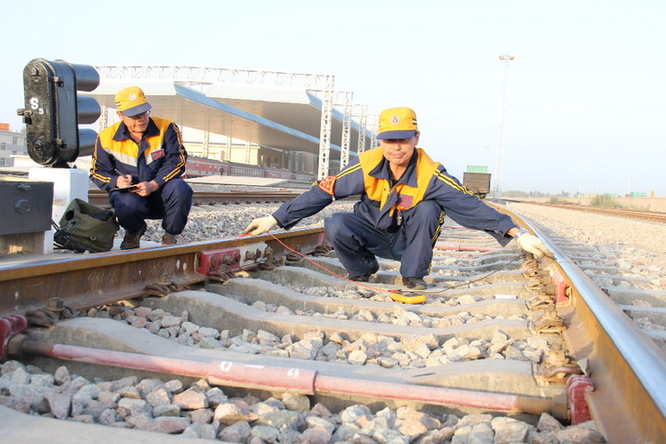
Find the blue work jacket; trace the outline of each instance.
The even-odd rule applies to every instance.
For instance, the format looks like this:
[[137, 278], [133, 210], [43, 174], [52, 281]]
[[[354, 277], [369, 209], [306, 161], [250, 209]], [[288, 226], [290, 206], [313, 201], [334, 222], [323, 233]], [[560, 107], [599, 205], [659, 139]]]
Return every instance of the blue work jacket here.
[[450, 218], [464, 227], [486, 231], [491, 234], [501, 245], [505, 245], [513, 238], [505, 233], [517, 225], [510, 217], [492, 208], [468, 190], [440, 164], [432, 161], [422, 149], [416, 148], [406, 171], [400, 179], [393, 184], [390, 174], [389, 163], [383, 156], [383, 149], [379, 147], [362, 153], [336, 176], [330, 176], [314, 184], [310, 189], [291, 201], [284, 204], [272, 214], [282, 228], [290, 229], [302, 219], [317, 213], [327, 206], [334, 200], [359, 195], [361, 199], [354, 205], [354, 212], [361, 214], [365, 218], [378, 230], [389, 231], [395, 229], [400, 212], [407, 212], [422, 200], [434, 200]]
[[116, 186], [116, 182], [119, 175], [131, 174], [134, 183], [143, 182], [154, 180], [161, 188], [167, 182], [172, 179], [181, 177], [184, 172], [187, 159], [187, 154], [182, 142], [181, 134], [177, 126], [171, 121], [155, 117], [150, 117], [150, 121], [141, 141], [137, 144], [129, 135], [124, 124], [120, 121], [101, 131], [97, 137], [91, 165], [90, 178], [102, 190], [109, 191]]

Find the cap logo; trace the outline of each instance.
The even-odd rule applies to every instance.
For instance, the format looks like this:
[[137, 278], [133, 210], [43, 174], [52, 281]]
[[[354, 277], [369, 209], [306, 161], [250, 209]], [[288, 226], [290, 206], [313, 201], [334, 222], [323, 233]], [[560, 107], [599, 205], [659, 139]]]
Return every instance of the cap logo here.
[[399, 123], [400, 122], [400, 118], [396, 115], [394, 115], [391, 119], [391, 123], [395, 125]]
[[132, 93], [128, 95], [128, 99], [131, 101], [135, 101], [137, 98], [137, 96], [133, 93]]

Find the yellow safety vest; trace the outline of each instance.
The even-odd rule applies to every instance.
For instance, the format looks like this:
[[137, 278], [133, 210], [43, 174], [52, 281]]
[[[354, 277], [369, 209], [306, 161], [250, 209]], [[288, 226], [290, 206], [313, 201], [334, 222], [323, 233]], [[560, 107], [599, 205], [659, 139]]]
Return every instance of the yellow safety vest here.
[[440, 163], [434, 161], [420, 148], [414, 148], [418, 155], [416, 165], [416, 174], [417, 186], [413, 187], [403, 183], [398, 183], [392, 189], [387, 179], [381, 179], [371, 176], [370, 173], [381, 161], [384, 157], [382, 148], [379, 147], [359, 154], [359, 160], [364, 176], [364, 183], [365, 191], [370, 199], [380, 202], [380, 209], [383, 209], [391, 193], [395, 192], [402, 198], [391, 208], [389, 214], [393, 215], [395, 209], [404, 210], [411, 208], [423, 200], [424, 195], [427, 190], [427, 186]]

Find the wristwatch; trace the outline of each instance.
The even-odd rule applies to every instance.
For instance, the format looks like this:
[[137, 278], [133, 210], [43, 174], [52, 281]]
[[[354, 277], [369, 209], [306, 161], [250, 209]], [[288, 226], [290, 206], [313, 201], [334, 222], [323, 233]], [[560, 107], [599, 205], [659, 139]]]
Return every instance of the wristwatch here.
[[529, 234], [529, 233], [526, 229], [522, 228], [519, 228], [519, 231], [514, 235], [514, 239], [517, 239], [524, 234]]

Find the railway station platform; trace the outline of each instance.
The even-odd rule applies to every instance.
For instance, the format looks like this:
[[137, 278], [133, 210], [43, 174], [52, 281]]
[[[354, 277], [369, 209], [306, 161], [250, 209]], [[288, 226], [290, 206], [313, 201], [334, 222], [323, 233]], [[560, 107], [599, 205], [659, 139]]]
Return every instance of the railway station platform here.
[[[243, 176], [233, 176], [212, 175], [185, 179], [189, 184], [222, 185], [255, 186], [260, 187], [291, 188], [309, 188], [312, 183], [308, 182], [288, 180], [280, 178], [274, 178]], [[7, 167], [0, 167], [0, 177], [4, 176], [13, 177], [28, 177], [29, 171], [37, 165], [30, 165]], [[77, 159], [76, 165], [80, 169], [89, 169], [89, 157]], [[91, 189], [97, 189], [97, 187], [91, 184]]]
[[213, 175], [207, 176], [186, 179], [187, 183], [193, 184], [229, 185], [260, 186], [279, 187], [283, 184], [290, 181], [282, 179], [258, 177], [240, 176], [230, 176]]

